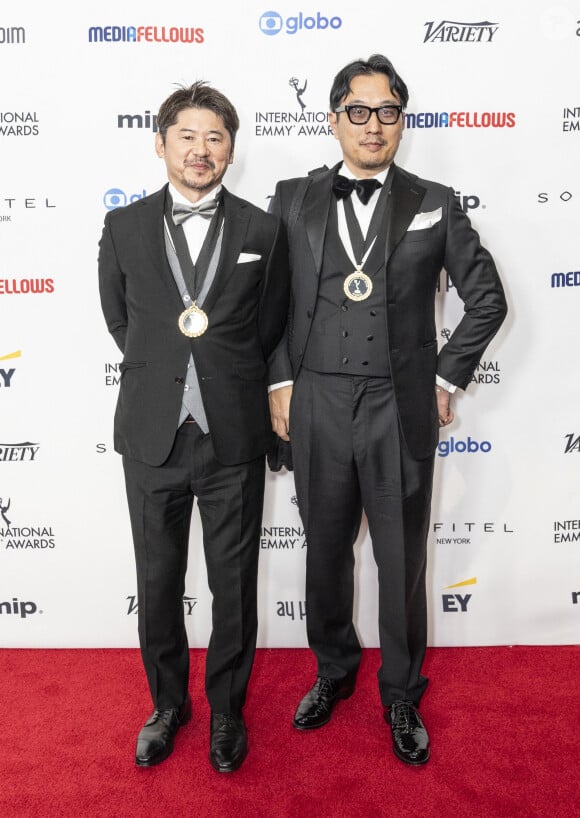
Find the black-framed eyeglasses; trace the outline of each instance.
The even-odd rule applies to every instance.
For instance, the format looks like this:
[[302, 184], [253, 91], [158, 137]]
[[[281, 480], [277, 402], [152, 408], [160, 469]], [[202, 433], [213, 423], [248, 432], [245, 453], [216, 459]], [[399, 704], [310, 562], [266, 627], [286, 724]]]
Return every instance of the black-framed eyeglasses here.
[[373, 113], [376, 113], [378, 119], [381, 124], [390, 125], [394, 124], [398, 121], [403, 109], [401, 105], [390, 104], [377, 107], [372, 107], [356, 104], [341, 106], [335, 109], [335, 113], [346, 112], [349, 120], [352, 124], [361, 125], [367, 124]]

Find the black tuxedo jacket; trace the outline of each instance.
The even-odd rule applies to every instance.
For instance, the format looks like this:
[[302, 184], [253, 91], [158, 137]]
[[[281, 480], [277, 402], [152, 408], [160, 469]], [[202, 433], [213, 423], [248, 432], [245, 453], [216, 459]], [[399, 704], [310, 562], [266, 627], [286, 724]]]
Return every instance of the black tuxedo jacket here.
[[[123, 355], [120, 388], [114, 423], [114, 442], [117, 452], [157, 467], [169, 456], [177, 429], [189, 356], [192, 351], [214, 449], [218, 460], [227, 466], [245, 462], [264, 454], [273, 442], [267, 396], [267, 361], [282, 336], [287, 316], [289, 284], [286, 234], [280, 220], [223, 189], [224, 230], [221, 254], [215, 277], [203, 305], [210, 324], [204, 335], [193, 340], [183, 336], [178, 327], [178, 318], [184, 307], [166, 255], [164, 232], [164, 206], [167, 185], [159, 191], [128, 206], [108, 212], [99, 246], [99, 285], [102, 308], [109, 330]], [[243, 253], [256, 259], [239, 257]]]
[[[386, 314], [389, 362], [402, 431], [410, 453], [418, 460], [430, 456], [438, 443], [438, 426], [434, 387], [436, 374], [459, 387], [466, 389], [485, 349], [505, 318], [507, 307], [503, 289], [493, 260], [462, 210], [452, 188], [419, 178], [393, 165], [390, 171], [393, 175], [387, 219], [384, 251], [386, 283]], [[287, 336], [279, 345], [271, 365], [270, 382], [274, 383], [298, 377], [316, 305], [324, 243], [332, 195], [332, 180], [337, 167], [313, 174], [290, 239], [291, 305]], [[447, 271], [465, 307], [464, 315], [449, 340], [438, 353], [435, 319], [435, 296], [442, 267]], [[293, 179], [278, 183], [270, 210], [287, 222], [295, 192], [303, 180]]]

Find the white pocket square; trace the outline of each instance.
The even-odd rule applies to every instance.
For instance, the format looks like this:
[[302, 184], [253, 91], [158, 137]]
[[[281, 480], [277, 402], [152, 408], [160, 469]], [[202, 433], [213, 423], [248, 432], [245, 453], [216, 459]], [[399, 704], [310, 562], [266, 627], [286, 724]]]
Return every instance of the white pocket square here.
[[237, 263], [246, 263], [254, 261], [257, 261], [261, 259], [261, 254], [249, 253], [241, 252], [238, 258]]
[[430, 228], [442, 219], [442, 209], [440, 206], [438, 209], [430, 212], [423, 212], [417, 213], [408, 228], [408, 231], [420, 230]]

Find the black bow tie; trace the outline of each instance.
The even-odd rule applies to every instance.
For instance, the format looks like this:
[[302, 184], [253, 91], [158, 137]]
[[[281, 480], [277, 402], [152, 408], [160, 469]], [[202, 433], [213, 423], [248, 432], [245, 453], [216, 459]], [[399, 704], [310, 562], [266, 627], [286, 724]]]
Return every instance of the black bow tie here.
[[187, 219], [194, 215], [199, 215], [207, 219], [211, 218], [216, 211], [219, 203], [218, 199], [214, 198], [199, 205], [188, 205], [178, 202], [173, 204], [172, 213], [173, 220], [176, 225], [182, 224]]
[[333, 190], [338, 199], [345, 198], [351, 195], [352, 191], [355, 190], [361, 202], [366, 205], [376, 189], [381, 188], [381, 183], [376, 179], [365, 179], [361, 180], [353, 179], [338, 174], [334, 177], [333, 184]]

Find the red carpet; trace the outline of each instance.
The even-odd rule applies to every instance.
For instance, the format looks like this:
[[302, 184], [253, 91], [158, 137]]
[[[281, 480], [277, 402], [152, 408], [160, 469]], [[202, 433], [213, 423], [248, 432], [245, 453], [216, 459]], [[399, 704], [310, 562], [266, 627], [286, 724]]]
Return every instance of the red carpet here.
[[307, 650], [259, 650], [245, 713], [250, 743], [249, 756], [240, 771], [227, 776], [215, 773], [207, 760], [209, 711], [203, 692], [204, 650], [192, 650], [191, 692], [195, 719], [178, 734], [174, 755], [155, 769], [136, 769], [133, 759], [135, 737], [151, 708], [138, 650], [0, 650], [2, 689], [2, 740], [0, 754], [0, 815], [6, 818], [241, 818], [445, 818], [571, 817], [579, 814], [580, 647], [430, 648], [424, 668], [431, 681], [421, 709], [432, 740], [432, 758], [426, 766], [412, 769], [397, 760], [390, 749], [390, 732], [382, 720], [375, 675], [379, 662], [378, 650], [365, 650], [355, 695], [337, 706], [331, 724], [305, 734], [290, 727], [294, 707], [314, 679], [314, 662]]

